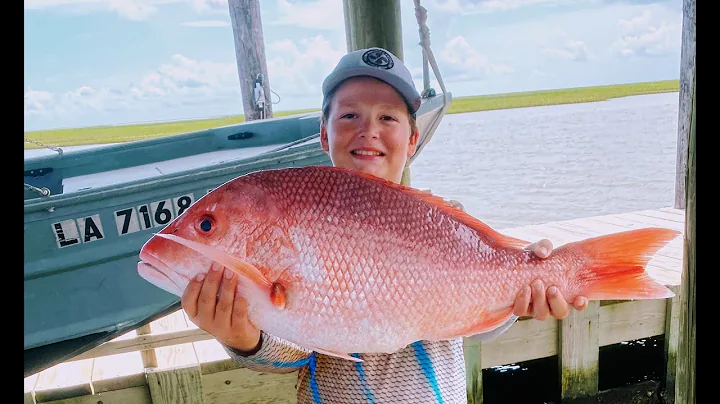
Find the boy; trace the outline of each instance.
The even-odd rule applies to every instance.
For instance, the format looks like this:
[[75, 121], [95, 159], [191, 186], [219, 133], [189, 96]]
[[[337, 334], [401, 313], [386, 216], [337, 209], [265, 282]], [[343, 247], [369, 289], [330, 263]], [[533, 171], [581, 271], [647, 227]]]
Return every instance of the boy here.
[[[311, 352], [256, 329], [246, 318], [246, 301], [235, 294], [237, 278], [218, 266], [203, 281], [193, 280], [182, 297], [182, 305], [191, 320], [222, 343], [231, 357], [246, 367], [258, 371], [284, 373], [300, 370], [297, 391], [298, 403], [373, 403], [377, 402], [408, 403], [466, 403], [466, 379], [462, 339], [435, 342], [419, 341], [393, 354], [359, 354], [364, 361], [360, 363]], [[414, 116], [422, 101], [408, 70], [399, 59], [384, 49], [371, 48], [352, 52], [344, 56], [333, 71], [324, 81], [320, 139], [323, 149], [329, 154], [334, 166], [354, 169], [399, 183], [407, 161], [415, 152], [419, 135]], [[518, 293], [514, 310], [516, 316], [532, 315], [535, 319], [544, 320], [550, 315], [561, 320], [568, 315], [568, 305], [555, 287], [545, 288], [540, 281]], [[552, 246], [547, 239], [527, 246], [544, 259], [551, 253]], [[572, 305], [582, 311], [588, 302], [580, 296]], [[490, 334], [497, 335], [514, 323], [516, 317]]]

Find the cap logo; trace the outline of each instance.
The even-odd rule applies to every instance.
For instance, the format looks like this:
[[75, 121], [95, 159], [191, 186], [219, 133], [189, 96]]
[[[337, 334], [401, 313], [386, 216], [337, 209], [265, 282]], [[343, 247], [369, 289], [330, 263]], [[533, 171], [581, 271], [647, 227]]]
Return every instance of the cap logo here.
[[367, 51], [362, 55], [362, 59], [366, 64], [370, 66], [388, 70], [393, 68], [394, 64], [392, 57], [388, 53], [383, 50], [379, 49], [372, 49]]

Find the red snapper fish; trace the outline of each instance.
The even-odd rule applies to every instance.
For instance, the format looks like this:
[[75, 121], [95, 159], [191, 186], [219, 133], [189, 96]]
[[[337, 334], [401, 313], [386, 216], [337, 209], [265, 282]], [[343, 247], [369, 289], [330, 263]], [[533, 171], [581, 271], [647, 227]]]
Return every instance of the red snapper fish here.
[[440, 340], [467, 337], [494, 330], [511, 318], [516, 293], [536, 279], [558, 287], [568, 302], [581, 295], [591, 300], [610, 299], [657, 299], [675, 296], [672, 291], [649, 277], [644, 268], [655, 252], [680, 233], [665, 228], [645, 228], [592, 238], [556, 247], [549, 258], [541, 259], [523, 248], [531, 243], [504, 235], [435, 195], [354, 171], [331, 167], [314, 166], [253, 172], [227, 182], [204, 196], [144, 244], [139, 255], [138, 273], [147, 281], [180, 297], [191, 279], [217, 262], [239, 275], [238, 291], [248, 302], [248, 318], [259, 329], [314, 351], [357, 361], [350, 353], [393, 353], [418, 340]]

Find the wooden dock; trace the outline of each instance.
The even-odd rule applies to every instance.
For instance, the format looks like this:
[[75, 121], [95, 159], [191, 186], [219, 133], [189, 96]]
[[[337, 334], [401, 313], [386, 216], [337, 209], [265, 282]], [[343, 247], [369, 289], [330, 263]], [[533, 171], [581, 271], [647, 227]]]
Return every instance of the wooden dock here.
[[[25, 379], [24, 395], [25, 403], [106, 404], [185, 403], [189, 404], [252, 403], [295, 403], [296, 373], [280, 375], [254, 372], [240, 367], [228, 357], [218, 343], [188, 320], [181, 310], [140, 329], [106, 343], [70, 361], [58, 365]], [[482, 345], [467, 340], [465, 353], [467, 362], [469, 395], [474, 404], [482, 402], [481, 369], [557, 355], [562, 370], [560, 383], [563, 399], [570, 399], [587, 394], [597, 394], [598, 354], [600, 346], [665, 334], [667, 358], [667, 392], [672, 398], [675, 372], [675, 355], [678, 339], [679, 296], [665, 300], [592, 302], [584, 312], [574, 312], [564, 321], [522, 319], [503, 335]], [[531, 241], [548, 237], [556, 247], [565, 243], [599, 235], [646, 227], [661, 227], [684, 231], [685, 211], [680, 209], [663, 208], [554, 222], [501, 230], [506, 234]], [[652, 276], [679, 293], [683, 258], [683, 237], [679, 236], [654, 256], [647, 268]]]

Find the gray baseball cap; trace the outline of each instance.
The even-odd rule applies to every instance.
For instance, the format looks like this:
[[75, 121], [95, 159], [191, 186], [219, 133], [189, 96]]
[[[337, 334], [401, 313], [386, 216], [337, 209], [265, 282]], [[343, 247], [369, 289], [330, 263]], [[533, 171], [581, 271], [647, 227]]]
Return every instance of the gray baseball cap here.
[[343, 56], [334, 69], [325, 79], [322, 86], [323, 100], [322, 108], [324, 110], [329, 102], [328, 95], [343, 81], [350, 78], [360, 76], [370, 76], [383, 81], [394, 87], [407, 103], [410, 113], [414, 115], [421, 105], [421, 97], [416, 89], [410, 72], [400, 59], [385, 49], [373, 47], [350, 52]]

